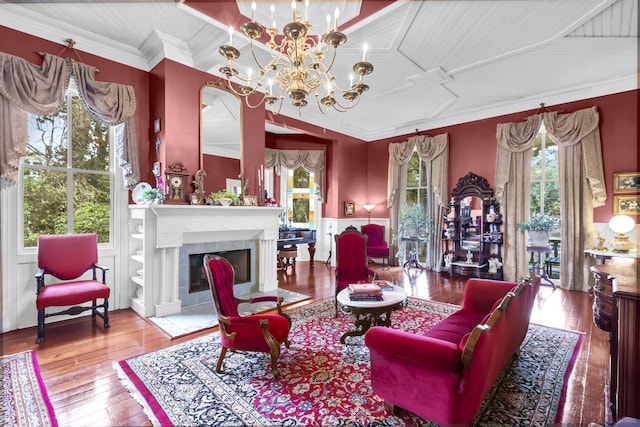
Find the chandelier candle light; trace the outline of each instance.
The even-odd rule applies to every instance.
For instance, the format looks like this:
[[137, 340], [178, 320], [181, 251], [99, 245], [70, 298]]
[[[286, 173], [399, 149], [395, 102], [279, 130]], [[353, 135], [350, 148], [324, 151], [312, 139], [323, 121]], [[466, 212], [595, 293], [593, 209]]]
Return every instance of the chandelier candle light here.
[[[228, 88], [238, 95], [244, 97], [248, 107], [255, 108], [264, 102], [274, 114], [279, 114], [286, 94], [301, 113], [301, 109], [307, 105], [307, 96], [314, 93], [320, 111], [326, 114], [331, 107], [340, 112], [347, 111], [358, 104], [362, 94], [370, 88], [363, 82], [364, 76], [373, 72], [373, 65], [366, 61], [367, 44], [363, 46], [362, 60], [353, 65], [353, 71], [359, 76], [356, 83], [351, 74], [348, 88], [341, 88], [331, 72], [336, 56], [338, 47], [346, 43], [347, 36], [338, 30], [339, 9], [334, 9], [333, 26], [331, 30], [331, 16], [327, 14], [327, 26], [326, 33], [315, 36], [308, 35], [312, 27], [308, 20], [309, 0], [304, 1], [304, 16], [298, 10], [297, 1], [291, 1], [293, 21], [283, 27], [283, 36], [280, 36], [274, 19], [275, 5], [270, 5], [271, 21], [269, 27], [265, 29], [255, 21], [256, 3], [251, 4], [251, 21], [244, 23], [240, 28], [243, 34], [249, 38], [251, 51], [259, 72], [255, 75], [249, 70], [246, 77], [241, 76], [231, 61], [240, 58], [240, 51], [232, 45], [234, 28], [229, 26], [229, 44], [220, 46], [218, 52], [227, 59], [227, 64], [218, 70], [225, 76]], [[266, 30], [270, 38], [266, 43], [272, 58], [265, 66], [260, 65], [254, 50], [253, 41], [261, 38]], [[267, 87], [263, 97], [257, 105], [249, 104], [248, 98], [264, 85], [266, 79]], [[282, 94], [278, 97], [274, 96], [273, 81], [280, 87]], [[347, 102], [341, 103], [335, 97], [336, 92], [340, 93]], [[332, 57], [328, 66], [324, 62], [325, 56]], [[321, 85], [324, 89], [325, 96], [321, 96], [318, 91]], [[232, 79], [239, 81], [239, 88], [234, 87]], [[276, 112], [277, 101], [280, 102]]]

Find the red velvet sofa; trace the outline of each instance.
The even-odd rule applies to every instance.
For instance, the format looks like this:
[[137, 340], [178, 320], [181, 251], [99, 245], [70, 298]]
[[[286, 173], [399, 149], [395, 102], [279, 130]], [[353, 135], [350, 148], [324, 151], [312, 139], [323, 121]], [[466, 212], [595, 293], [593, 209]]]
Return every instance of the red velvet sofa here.
[[471, 278], [466, 283], [462, 308], [432, 328], [424, 336], [384, 327], [373, 327], [365, 334], [365, 344], [370, 350], [372, 381], [373, 391], [385, 401], [385, 407], [394, 413], [400, 407], [442, 426], [468, 424], [472, 422], [485, 396], [507, 363], [517, 351], [527, 332], [533, 303], [540, 285], [540, 278], [534, 276], [519, 283]]

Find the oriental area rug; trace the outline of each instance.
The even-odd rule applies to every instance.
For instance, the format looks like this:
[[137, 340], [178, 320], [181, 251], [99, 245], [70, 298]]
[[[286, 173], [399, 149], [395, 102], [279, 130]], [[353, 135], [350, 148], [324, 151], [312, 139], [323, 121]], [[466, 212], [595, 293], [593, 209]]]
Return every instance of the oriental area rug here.
[[[219, 333], [215, 333], [160, 350], [114, 363], [114, 367], [130, 392], [143, 407], [153, 425], [189, 426], [193, 425], [312, 426], [338, 425], [349, 426], [433, 426], [428, 422], [405, 411], [395, 417], [384, 410], [383, 401], [373, 393], [370, 381], [369, 354], [362, 337], [349, 337], [346, 345], [340, 344], [340, 335], [353, 327], [353, 317], [344, 314], [334, 317], [334, 299], [328, 299], [289, 311], [293, 321], [290, 349], [283, 347], [279, 360], [280, 379], [275, 381], [270, 370], [269, 355], [260, 353], [228, 352], [224, 361], [225, 374], [216, 374], [215, 368], [220, 349]], [[571, 372], [582, 336], [578, 333], [532, 324], [521, 348], [520, 356], [508, 365], [483, 403], [475, 421], [476, 425], [545, 426], [561, 421], [562, 408], [566, 392], [566, 380]], [[457, 310], [458, 306], [410, 298], [406, 308], [392, 314], [392, 327], [416, 333], [423, 332]]]
[[58, 424], [51, 404], [39, 371], [35, 351], [26, 351], [20, 353], [2, 356], [2, 381], [0, 411], [0, 425], [5, 426], [23, 426], [27, 427], [46, 426], [56, 427]]

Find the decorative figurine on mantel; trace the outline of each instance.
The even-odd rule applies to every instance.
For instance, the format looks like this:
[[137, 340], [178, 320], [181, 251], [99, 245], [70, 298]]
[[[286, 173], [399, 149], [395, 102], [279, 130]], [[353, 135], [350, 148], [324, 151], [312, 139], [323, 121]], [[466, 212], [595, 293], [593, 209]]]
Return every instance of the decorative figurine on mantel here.
[[194, 187], [194, 191], [191, 195], [191, 204], [196, 205], [204, 204], [205, 200], [204, 185], [204, 177], [207, 173], [201, 169], [194, 174], [194, 181], [191, 182]]

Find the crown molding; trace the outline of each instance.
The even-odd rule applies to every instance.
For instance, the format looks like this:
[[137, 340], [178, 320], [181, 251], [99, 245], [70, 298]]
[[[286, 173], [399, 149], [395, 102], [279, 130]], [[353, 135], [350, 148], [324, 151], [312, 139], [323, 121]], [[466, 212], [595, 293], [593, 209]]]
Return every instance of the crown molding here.
[[13, 10], [10, 5], [0, 5], [0, 25], [8, 27], [64, 46], [66, 39], [71, 38], [76, 41], [75, 48], [81, 52], [85, 52], [145, 71], [149, 71], [150, 67], [145, 57], [140, 51], [125, 44], [119, 43], [96, 34], [73, 27], [59, 21], [42, 21], [42, 16], [27, 10], [21, 9], [19, 13]]

